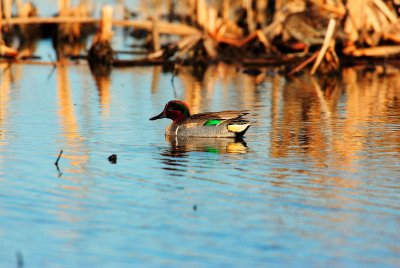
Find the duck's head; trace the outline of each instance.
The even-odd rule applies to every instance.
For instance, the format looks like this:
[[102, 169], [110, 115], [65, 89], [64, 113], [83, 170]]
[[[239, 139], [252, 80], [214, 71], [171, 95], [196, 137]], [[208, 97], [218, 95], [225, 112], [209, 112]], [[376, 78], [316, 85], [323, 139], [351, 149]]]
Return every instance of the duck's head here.
[[172, 120], [173, 120], [174, 123], [178, 123], [190, 116], [190, 112], [189, 107], [185, 102], [178, 100], [170, 100], [165, 106], [164, 110], [158, 115], [151, 118], [149, 119], [151, 120], [155, 120], [164, 118], [168, 118]]

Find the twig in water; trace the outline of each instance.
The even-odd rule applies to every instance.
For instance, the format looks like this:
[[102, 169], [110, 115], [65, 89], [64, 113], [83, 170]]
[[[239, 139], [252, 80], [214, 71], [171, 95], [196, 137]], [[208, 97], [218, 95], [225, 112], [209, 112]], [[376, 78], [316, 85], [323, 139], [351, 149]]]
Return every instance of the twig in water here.
[[55, 163], [54, 163], [58, 168], [58, 163], [61, 156], [63, 152], [63, 150], [60, 150], [60, 152]]
[[56, 69], [56, 68], [53, 64], [53, 67], [50, 72], [48, 76], [47, 77], [48, 81], [54, 73]]
[[61, 150], [59, 154], [55, 163], [54, 163], [56, 167], [59, 174], [58, 173], [58, 177], [61, 177], [62, 175], [62, 173], [58, 165], [59, 160], [63, 152], [63, 150]]
[[56, 61], [54, 59], [51, 54], [48, 54], [49, 57], [52, 63], [53, 67], [48, 76], [47, 79], [51, 79], [50, 78], [53, 74], [56, 69], [57, 65]]
[[57, 66], [57, 59], [56, 61], [50, 53], [48, 53], [48, 57], [49, 57], [51, 62], [52, 62], [54, 68], [58, 67]]

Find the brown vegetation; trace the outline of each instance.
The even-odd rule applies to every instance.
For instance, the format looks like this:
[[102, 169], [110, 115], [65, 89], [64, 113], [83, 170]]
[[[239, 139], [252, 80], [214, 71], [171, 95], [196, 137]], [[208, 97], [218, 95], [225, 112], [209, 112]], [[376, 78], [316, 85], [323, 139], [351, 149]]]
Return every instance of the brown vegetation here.
[[[123, 18], [108, 20], [106, 33], [101, 26], [89, 51], [89, 58], [108, 65], [120, 66], [174, 62], [189, 64], [222, 61], [262, 65], [285, 64], [289, 74], [294, 74], [309, 66], [312, 73], [337, 71], [341, 62], [351, 63], [364, 58], [396, 58], [400, 51], [400, 30], [398, 1], [394, 0], [276, 0], [223, 0], [206, 2], [206, 0], [156, 1], [146, 1], [141, 7], [141, 14], [145, 14], [141, 20], [131, 18], [135, 13], [124, 7]], [[2, 0], [0, 7], [0, 30], [2, 34], [0, 41], [0, 55], [9, 58], [24, 58], [26, 53], [11, 47], [3, 38], [17, 32], [21, 36], [29, 39], [27, 27], [39, 24], [44, 32], [48, 31], [53, 25], [57, 25], [54, 35], [57, 51], [63, 55], [80, 54], [73, 50], [58, 49], [65, 43], [69, 45], [82, 40], [90, 33], [90, 25], [104, 26], [105, 17], [98, 19], [91, 17], [89, 1], [82, 1], [76, 8], [69, 5], [70, 1], [59, 0], [58, 16], [51, 18], [40, 18], [33, 4], [16, 4], [16, 14], [11, 14], [13, 0]], [[133, 36], [147, 38], [143, 46], [149, 50], [146, 57], [128, 61], [114, 60], [110, 42], [112, 26], [119, 26], [131, 29]], [[163, 35], [177, 35], [178, 39], [164, 39]], [[103, 43], [107, 49], [96, 50], [99, 46], [103, 49]]]

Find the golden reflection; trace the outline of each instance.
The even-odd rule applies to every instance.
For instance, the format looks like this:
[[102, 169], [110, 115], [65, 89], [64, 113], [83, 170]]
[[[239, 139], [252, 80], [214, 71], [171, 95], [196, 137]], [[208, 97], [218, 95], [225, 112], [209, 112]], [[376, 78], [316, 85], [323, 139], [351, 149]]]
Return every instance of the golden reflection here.
[[[272, 106], [271, 155], [275, 158], [286, 157], [290, 155], [312, 158], [316, 168], [324, 168], [332, 166], [339, 170], [354, 172], [358, 169], [357, 161], [361, 160], [362, 152], [381, 150], [378, 148], [385, 148], [385, 144], [399, 144], [396, 148], [391, 147], [390, 150], [395, 150], [400, 153], [400, 129], [383, 130], [379, 126], [388, 126], [400, 123], [400, 77], [397, 69], [385, 68], [377, 68], [368, 71], [351, 68], [344, 68], [341, 76], [342, 82], [338, 78], [326, 77], [317, 78], [306, 74], [288, 81], [282, 89], [273, 87], [272, 96]], [[333, 178], [337, 184], [346, 187], [356, 187], [358, 182], [346, 180], [338, 176]], [[326, 178], [320, 178], [321, 184]]]
[[109, 75], [97, 75], [97, 76], [92, 73], [94, 77], [95, 82], [98, 92], [99, 100], [101, 108], [101, 112], [103, 116], [109, 116], [110, 114], [110, 93], [111, 81]]
[[[179, 68], [178, 76], [182, 82], [184, 90], [183, 100], [190, 106], [193, 114], [201, 112], [205, 109], [211, 109], [208, 106], [213, 98], [217, 97], [227, 101], [235, 94], [235, 98], [238, 98], [243, 108], [250, 109], [260, 104], [260, 86], [270, 79], [266, 74], [266, 68], [260, 68], [260, 74], [255, 76], [248, 75], [243, 72], [243, 67], [231, 64], [220, 63], [216, 65], [206, 66], [187, 66]], [[216, 92], [217, 83], [221, 85], [221, 92]]]
[[[376, 67], [373, 71], [369, 70], [353, 68], [345, 68], [340, 76], [324, 76], [318, 77], [305, 74], [286, 81], [280, 75], [273, 75], [269, 76], [267, 70], [260, 68], [256, 70], [245, 70], [252, 75], [243, 74], [243, 66], [227, 65], [223, 63], [206, 68], [201, 66], [180, 67], [178, 75], [185, 89], [183, 98], [196, 114], [209, 108], [213, 98], [229, 102], [233, 95], [241, 107], [255, 112], [255, 121], [263, 121], [268, 114], [263, 109], [267, 105], [265, 92], [270, 90], [271, 110], [271, 123], [270, 146], [269, 151], [272, 157], [277, 158], [291, 156], [310, 157], [317, 168], [324, 168], [328, 166], [334, 166], [340, 170], [357, 171], [362, 151], [371, 149], [371, 143], [375, 144], [375, 148], [381, 148], [383, 143], [389, 141], [400, 146], [400, 130], [396, 129], [382, 133], [370, 130], [378, 123], [387, 126], [400, 120], [399, 100], [400, 96], [400, 77], [397, 69], [388, 67], [382, 68]], [[220, 87], [216, 90], [218, 83]]]
[[5, 130], [6, 128], [5, 126], [7, 122], [7, 111], [9, 102], [10, 86], [12, 78], [11, 70], [11, 66], [9, 64], [5, 63], [1, 63], [0, 66], [1, 79], [0, 84], [0, 145], [5, 145], [6, 139], [6, 134]]
[[190, 67], [186, 68], [180, 68], [179, 77], [183, 84], [185, 90], [183, 99], [191, 108], [191, 114], [195, 114], [200, 112], [199, 109], [201, 105], [201, 102], [203, 98], [202, 91], [202, 86], [201, 81], [203, 81], [204, 69], [205, 67]]
[[70, 173], [81, 173], [84, 169], [84, 165], [89, 161], [89, 157], [84, 147], [83, 138], [80, 132], [78, 123], [75, 114], [75, 107], [68, 75], [68, 70], [67, 66], [61, 63], [57, 68], [58, 93], [59, 107], [59, 114], [64, 137], [69, 149], [64, 151], [63, 157], [69, 159], [73, 169], [66, 170]]
[[171, 147], [170, 149], [171, 155], [176, 155], [180, 153], [190, 152], [194, 151], [214, 153], [221, 154], [243, 154], [248, 152], [248, 148], [246, 144], [243, 140], [237, 140], [226, 138], [204, 138], [182, 137], [177, 137], [165, 136], [167, 142], [169, 143]]
[[[345, 127], [343, 128], [342, 139], [336, 139], [335, 148], [341, 148], [350, 146], [351, 150], [346, 150], [345, 157], [351, 159], [356, 152], [364, 148], [367, 143], [369, 148], [382, 148], [386, 144], [397, 144], [397, 147], [391, 149], [400, 152], [400, 129], [393, 129], [390, 131], [382, 131], [381, 126], [389, 126], [400, 123], [400, 78], [398, 69], [388, 66], [385, 68], [378, 67], [371, 71], [358, 70], [354, 68], [347, 68], [343, 70], [343, 80], [346, 85], [346, 108]], [[369, 122], [372, 127], [376, 126], [375, 131], [365, 127], [366, 122]]]
[[153, 72], [151, 86], [151, 92], [154, 93], [156, 92], [159, 84], [160, 77], [162, 70], [162, 66], [156, 66], [153, 68]]
[[273, 114], [271, 142], [271, 153], [273, 157], [282, 157], [286, 156], [290, 153], [307, 154], [311, 156], [323, 167], [325, 160], [324, 153], [327, 149], [326, 138], [321, 125], [322, 119], [321, 106], [320, 99], [316, 90], [310, 76], [299, 77], [287, 82], [283, 88], [283, 93], [274, 91], [273, 96]]
[[[81, 180], [77, 175], [86, 172], [86, 165], [89, 161], [89, 156], [87, 148], [85, 148], [85, 143], [80, 131], [79, 125], [75, 113], [76, 106], [73, 101], [73, 93], [69, 79], [67, 63], [59, 62], [57, 68], [57, 88], [59, 108], [58, 113], [60, 120], [60, 124], [62, 128], [62, 137], [64, 142], [60, 142], [65, 146], [63, 151], [62, 158], [68, 159], [70, 165], [68, 166], [61, 163], [60, 166], [61, 172], [60, 177], [71, 182], [60, 183], [61, 192], [69, 192], [75, 199], [68, 198], [66, 199], [60, 195], [61, 200], [57, 211], [60, 221], [67, 222], [76, 222], [84, 220], [81, 216], [76, 216], [76, 211], [82, 210], [81, 199], [85, 198], [90, 188], [90, 184]], [[55, 236], [68, 237], [73, 244], [75, 240], [79, 235], [79, 232], [60, 232], [56, 231]]]

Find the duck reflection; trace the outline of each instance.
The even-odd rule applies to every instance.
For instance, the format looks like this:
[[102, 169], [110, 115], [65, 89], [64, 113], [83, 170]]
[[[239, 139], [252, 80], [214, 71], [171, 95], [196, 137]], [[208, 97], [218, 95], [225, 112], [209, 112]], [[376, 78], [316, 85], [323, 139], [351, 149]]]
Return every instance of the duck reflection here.
[[161, 152], [161, 160], [163, 164], [163, 169], [171, 172], [171, 175], [178, 175], [182, 172], [185, 172], [189, 169], [187, 164], [190, 152], [202, 152], [216, 154], [243, 154], [248, 152], [248, 148], [245, 142], [241, 139], [237, 140], [230, 138], [204, 138], [182, 137], [178, 137], [166, 136], [166, 140], [170, 147]]
[[166, 136], [166, 141], [170, 144], [170, 148], [163, 154], [166, 155], [176, 157], [184, 157], [187, 152], [204, 152], [220, 154], [243, 154], [248, 152], [248, 148], [246, 144], [243, 139], [219, 138], [204, 138], [182, 137], [178, 137]]

